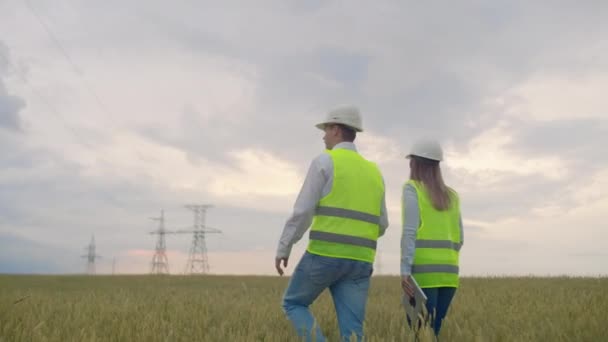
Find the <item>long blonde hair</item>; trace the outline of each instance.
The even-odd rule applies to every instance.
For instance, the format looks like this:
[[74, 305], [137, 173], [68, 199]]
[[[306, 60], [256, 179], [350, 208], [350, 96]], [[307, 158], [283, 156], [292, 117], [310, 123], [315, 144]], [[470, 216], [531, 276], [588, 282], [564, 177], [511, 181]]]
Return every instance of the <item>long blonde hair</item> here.
[[410, 158], [410, 169], [411, 167], [410, 179], [420, 182], [426, 187], [433, 205], [436, 209], [441, 211], [446, 210], [450, 207], [451, 203], [450, 190], [445, 184], [443, 179], [438, 161], [412, 155]]

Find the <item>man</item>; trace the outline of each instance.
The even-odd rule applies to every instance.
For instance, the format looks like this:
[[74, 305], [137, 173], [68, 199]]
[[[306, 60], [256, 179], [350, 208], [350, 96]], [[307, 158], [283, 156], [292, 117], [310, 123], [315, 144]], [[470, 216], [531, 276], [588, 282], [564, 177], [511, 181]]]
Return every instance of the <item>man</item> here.
[[342, 339], [348, 341], [352, 335], [362, 340], [366, 304], [378, 237], [383, 235], [388, 224], [385, 200], [384, 182], [378, 167], [358, 154], [354, 142], [357, 132], [363, 132], [360, 112], [355, 106], [341, 106], [329, 112], [326, 120], [315, 126], [325, 132], [323, 139], [327, 150], [312, 161], [302, 188], [294, 206], [294, 213], [287, 221], [280, 239], [275, 264], [278, 274], [283, 275], [293, 244], [299, 240], [311, 225], [308, 249], [295, 269], [283, 299], [283, 309], [299, 335], [309, 340], [324, 341], [324, 337], [308, 307], [326, 288], [330, 290], [334, 303]]

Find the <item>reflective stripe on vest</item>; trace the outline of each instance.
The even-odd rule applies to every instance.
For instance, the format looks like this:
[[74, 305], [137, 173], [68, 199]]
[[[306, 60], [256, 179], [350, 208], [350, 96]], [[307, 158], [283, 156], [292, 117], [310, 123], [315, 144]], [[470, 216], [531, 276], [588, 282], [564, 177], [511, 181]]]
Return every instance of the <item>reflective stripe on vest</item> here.
[[373, 215], [366, 213], [358, 211], [340, 208], [321, 206], [316, 208], [315, 214], [323, 216], [329, 216], [345, 218], [362, 221], [374, 224], [379, 224], [380, 218], [379, 216]]
[[459, 270], [459, 267], [455, 265], [439, 264], [431, 264], [427, 265], [412, 265], [412, 273], [451, 273], [458, 274]]
[[459, 251], [462, 246], [462, 244], [460, 243], [456, 243], [452, 241], [448, 240], [424, 240], [420, 239], [422, 240], [416, 240], [415, 247], [418, 248], [439, 248], [452, 249], [456, 251]]
[[336, 149], [325, 152], [331, 157], [333, 165], [333, 179], [331, 191], [319, 201], [311, 227], [307, 251], [313, 254], [361, 261], [373, 263], [376, 251], [382, 201], [384, 197], [384, 183], [380, 172], [376, 165], [366, 160], [355, 151], [344, 149]]
[[309, 235], [309, 239], [316, 240], [345, 244], [349, 245], [365, 247], [370, 248], [375, 250], [377, 245], [376, 241], [363, 238], [346, 235], [317, 231], [311, 231]]

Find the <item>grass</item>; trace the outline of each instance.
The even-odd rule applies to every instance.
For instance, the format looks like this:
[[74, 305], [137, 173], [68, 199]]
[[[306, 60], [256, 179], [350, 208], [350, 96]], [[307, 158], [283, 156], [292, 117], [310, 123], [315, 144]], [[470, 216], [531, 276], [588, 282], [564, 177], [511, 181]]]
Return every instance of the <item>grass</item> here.
[[[0, 276], [0, 341], [147, 341], [287, 341], [295, 339], [291, 327], [281, 311], [280, 300], [289, 278], [267, 277], [208, 276], [6, 276]], [[608, 340], [608, 278], [568, 278], [464, 278], [452, 305], [441, 335], [442, 341], [599, 341]], [[404, 315], [400, 303], [400, 290], [398, 277], [373, 277], [367, 309], [366, 330], [367, 341], [407, 341], [412, 337], [404, 322]], [[330, 341], [338, 341], [338, 331], [334, 310], [327, 292], [311, 307]]]

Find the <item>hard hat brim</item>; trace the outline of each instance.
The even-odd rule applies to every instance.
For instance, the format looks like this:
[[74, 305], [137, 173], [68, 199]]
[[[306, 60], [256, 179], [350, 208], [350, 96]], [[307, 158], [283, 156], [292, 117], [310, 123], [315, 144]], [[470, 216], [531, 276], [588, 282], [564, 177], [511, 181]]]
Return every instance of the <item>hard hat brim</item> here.
[[339, 122], [333, 122], [329, 121], [331, 122], [323, 122], [315, 125], [315, 127], [321, 130], [324, 130], [326, 125], [331, 124], [340, 124], [348, 127], [351, 128], [357, 132], [363, 132], [363, 129], [358, 128], [350, 125]]
[[442, 162], [443, 160], [443, 158], [438, 159], [424, 156], [413, 154], [410, 153], [405, 156], [405, 159], [410, 159], [414, 156], [425, 159], [437, 162]]
[[321, 130], [324, 130], [327, 123], [318, 123], [320, 124], [316, 124], [315, 127]]

